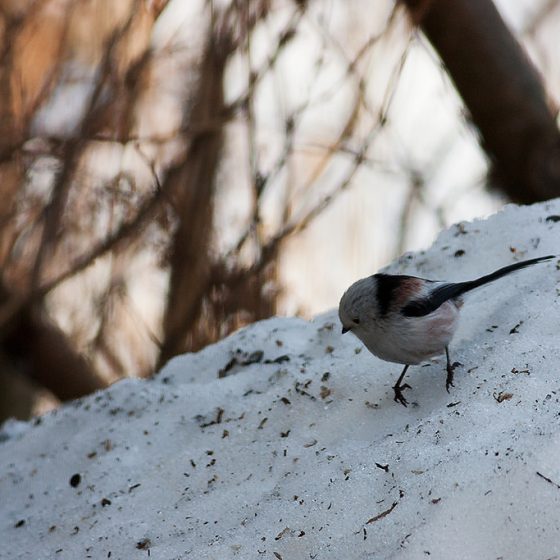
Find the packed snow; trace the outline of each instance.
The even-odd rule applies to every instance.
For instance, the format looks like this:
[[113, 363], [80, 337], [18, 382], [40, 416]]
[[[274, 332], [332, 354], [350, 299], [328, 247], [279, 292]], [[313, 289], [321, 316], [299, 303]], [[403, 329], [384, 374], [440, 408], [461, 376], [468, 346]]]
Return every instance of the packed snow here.
[[[308, 322], [297, 318], [275, 318], [249, 326], [201, 352], [175, 358], [152, 381], [130, 379], [27, 423], [7, 422], [0, 432], [0, 558], [13, 559], [143, 558], [209, 560], [269, 558], [273, 560], [332, 559], [543, 559], [560, 557], [560, 349], [558, 344], [560, 275], [558, 259], [517, 272], [469, 295], [462, 310], [461, 326], [451, 346], [451, 358], [463, 364], [455, 371], [455, 387], [445, 392], [445, 357], [409, 369], [408, 409], [394, 402], [392, 389], [401, 367], [375, 359], [352, 334], [341, 335], [336, 310]], [[522, 259], [556, 253], [560, 228], [560, 200], [527, 207], [510, 206], [488, 220], [457, 224], [443, 233], [430, 251], [402, 257], [388, 271], [449, 280], [467, 280]]]

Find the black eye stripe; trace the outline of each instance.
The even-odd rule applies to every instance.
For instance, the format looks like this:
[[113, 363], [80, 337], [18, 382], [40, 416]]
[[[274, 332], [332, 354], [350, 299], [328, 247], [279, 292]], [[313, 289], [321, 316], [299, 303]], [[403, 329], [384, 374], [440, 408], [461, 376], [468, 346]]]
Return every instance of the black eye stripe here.
[[352, 323], [359, 324], [360, 324], [360, 322], [359, 318], [355, 318], [351, 320], [354, 322]]

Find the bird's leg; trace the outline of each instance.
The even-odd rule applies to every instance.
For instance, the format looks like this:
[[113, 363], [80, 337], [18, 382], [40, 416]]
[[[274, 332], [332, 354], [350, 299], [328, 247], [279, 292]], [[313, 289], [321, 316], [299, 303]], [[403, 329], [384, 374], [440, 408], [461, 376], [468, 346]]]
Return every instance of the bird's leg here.
[[448, 347], [445, 347], [446, 358], [447, 362], [446, 367], [447, 372], [446, 383], [446, 389], [449, 394], [449, 388], [454, 386], [453, 380], [455, 368], [462, 364], [459, 362], [455, 362], [451, 365], [449, 354]]
[[409, 366], [407, 363], [404, 368], [396, 383], [393, 387], [394, 393], [394, 401], [399, 403], [406, 407], [408, 403], [407, 402], [402, 393], [402, 390], [406, 388], [410, 388], [412, 387], [408, 384], [401, 385], [401, 383]]

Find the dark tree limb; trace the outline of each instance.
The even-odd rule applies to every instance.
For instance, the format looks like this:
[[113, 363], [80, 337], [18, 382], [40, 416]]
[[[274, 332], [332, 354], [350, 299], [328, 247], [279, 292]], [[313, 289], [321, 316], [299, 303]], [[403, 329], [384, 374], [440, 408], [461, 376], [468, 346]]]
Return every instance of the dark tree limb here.
[[198, 90], [194, 93], [191, 119], [202, 124], [216, 122], [216, 126], [202, 127], [201, 131], [192, 137], [190, 145], [182, 161], [169, 171], [162, 187], [172, 194], [176, 200], [175, 207], [178, 224], [173, 237], [170, 253], [170, 280], [164, 322], [164, 337], [159, 360], [161, 365], [185, 349], [186, 334], [191, 330], [198, 315], [206, 290], [210, 264], [208, 259], [212, 230], [213, 200], [215, 176], [219, 162], [223, 140], [223, 121], [220, 116], [224, 109], [223, 88], [222, 83], [226, 60], [230, 53], [222, 42], [217, 42], [211, 34], [205, 49], [199, 72]]
[[107, 386], [107, 382], [98, 377], [86, 359], [73, 348], [66, 335], [40, 312], [25, 308], [17, 318], [12, 331], [6, 339], [6, 350], [13, 358], [25, 361], [30, 375], [38, 384], [48, 389], [58, 398], [63, 401], [81, 397]]
[[401, 0], [408, 8], [414, 23], [419, 25], [443, 61], [481, 136], [481, 143], [491, 160], [494, 183], [514, 201], [528, 203], [560, 196], [560, 136], [553, 113], [548, 105], [545, 91], [538, 73], [490, 0]]
[[175, 201], [175, 211], [178, 224], [171, 243], [169, 262], [170, 268], [169, 288], [163, 323], [164, 334], [157, 367], [162, 367], [171, 357], [188, 350], [194, 350], [218, 337], [228, 318], [225, 311], [247, 311], [252, 320], [270, 315], [269, 300], [260, 294], [264, 282], [256, 282], [253, 275], [242, 275], [244, 284], [238, 292], [224, 285], [222, 275], [216, 272], [223, 268], [212, 263], [211, 251], [216, 173], [219, 167], [224, 138], [224, 126], [232, 116], [232, 107], [227, 107], [224, 99], [223, 84], [226, 62], [239, 45], [243, 42], [256, 24], [267, 15], [269, 7], [268, 0], [249, 3], [246, 10], [239, 10], [236, 2], [223, 11], [212, 12], [212, 23], [201, 59], [198, 75], [198, 84], [194, 91], [188, 116], [191, 132], [188, 150], [183, 158], [167, 175], [163, 187]]
[[[27, 374], [40, 385], [51, 391], [56, 397], [63, 401], [84, 396], [106, 386], [107, 382], [97, 376], [88, 361], [75, 350], [67, 337], [47, 316], [42, 310], [42, 304], [21, 306], [8, 324], [2, 326], [0, 330], [0, 349], [2, 356], [18, 366], [19, 370]], [[6, 289], [0, 284], [0, 301], [5, 302], [11, 297]]]

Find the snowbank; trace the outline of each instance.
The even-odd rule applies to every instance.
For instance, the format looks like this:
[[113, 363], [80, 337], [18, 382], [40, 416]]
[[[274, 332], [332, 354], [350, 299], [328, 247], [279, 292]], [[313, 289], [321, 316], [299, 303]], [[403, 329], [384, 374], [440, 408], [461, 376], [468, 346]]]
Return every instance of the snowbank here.
[[[197, 354], [178, 357], [152, 381], [128, 380], [27, 424], [6, 423], [0, 437], [0, 557], [12, 559], [75, 558], [239, 559], [439, 559], [550, 558], [560, 554], [560, 351], [558, 345], [560, 272], [555, 260], [519, 272], [471, 295], [462, 310], [462, 326], [452, 346], [452, 359], [464, 364], [456, 372], [456, 388], [446, 393], [443, 358], [409, 371], [408, 409], [393, 402], [392, 386], [401, 368], [372, 357], [352, 335], [341, 336], [335, 311], [310, 323], [297, 319], [274, 319], [255, 324]], [[401, 258], [390, 270], [440, 279], [469, 279], [519, 259], [556, 253], [560, 224], [560, 201], [527, 207], [510, 207], [486, 221], [457, 225], [444, 232], [430, 251]]]

